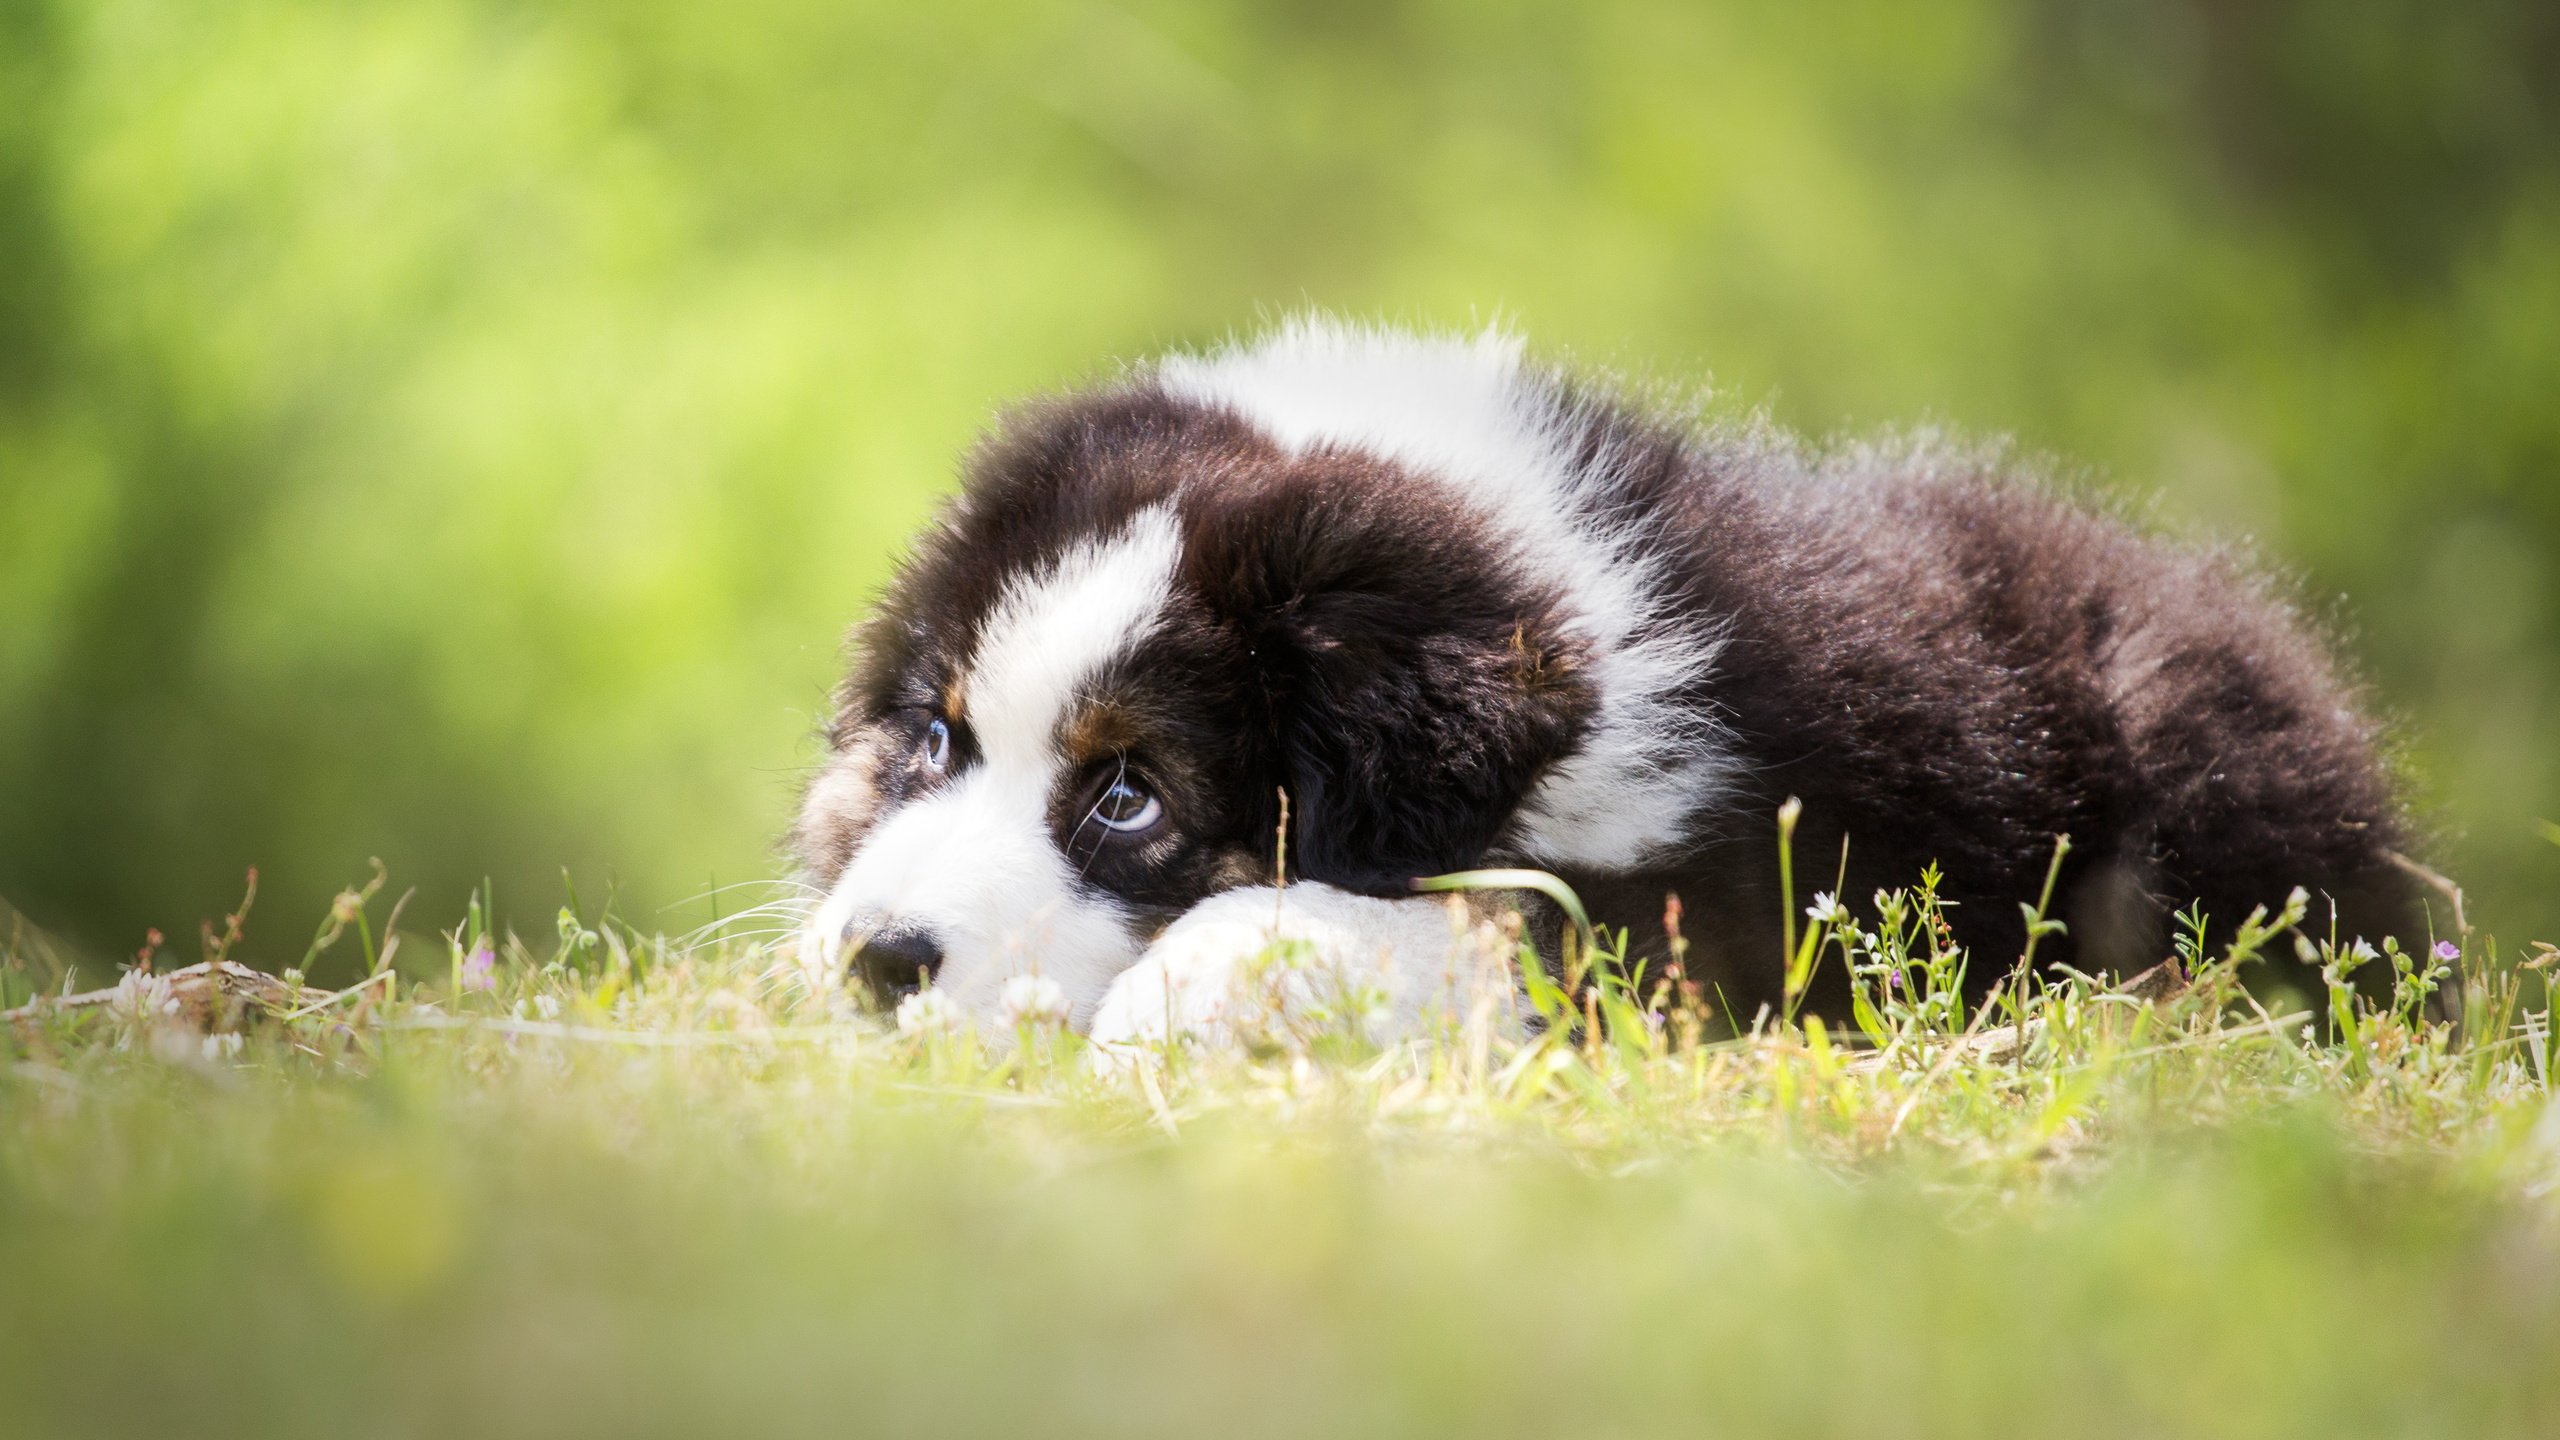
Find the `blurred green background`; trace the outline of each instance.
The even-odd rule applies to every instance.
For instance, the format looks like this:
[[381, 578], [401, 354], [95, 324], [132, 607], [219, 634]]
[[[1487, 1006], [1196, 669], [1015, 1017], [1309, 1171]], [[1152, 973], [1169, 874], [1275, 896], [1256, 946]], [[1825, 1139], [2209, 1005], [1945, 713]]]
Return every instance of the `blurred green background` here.
[[245, 865], [264, 867], [266, 926], [290, 940], [377, 854], [439, 924], [484, 874], [521, 916], [558, 904], [562, 867], [644, 923], [692, 924], [710, 885], [765, 876], [850, 622], [994, 404], [1304, 304], [1451, 325], [1504, 314], [1552, 350], [1666, 376], [1713, 377], [1723, 397], [1817, 432], [1936, 420], [2067, 456], [2202, 534], [2254, 537], [2340, 625], [2406, 736], [2417, 799], [2493, 927], [2560, 937], [2560, 695], [2560, 9], [2524, 0], [1879, 0], [1875, 3], [878, 4], [817, 0], [18, 2], [0, 8], [0, 897], [99, 956], [229, 907]]

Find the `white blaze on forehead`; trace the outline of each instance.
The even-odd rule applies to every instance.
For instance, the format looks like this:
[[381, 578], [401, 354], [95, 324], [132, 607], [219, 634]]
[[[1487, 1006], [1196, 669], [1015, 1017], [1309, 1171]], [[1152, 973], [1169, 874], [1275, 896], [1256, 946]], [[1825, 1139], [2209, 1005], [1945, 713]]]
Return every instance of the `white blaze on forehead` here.
[[1011, 582], [983, 625], [962, 685], [965, 715], [991, 762], [1019, 762], [1045, 755], [1076, 694], [1098, 671], [1145, 639], [1161, 621], [1181, 549], [1180, 525], [1169, 506], [1155, 506], [1141, 512], [1117, 535], [1072, 546], [1048, 571]]
[[1590, 494], [1620, 459], [1607, 446], [1589, 447], [1595, 419], [1566, 402], [1552, 376], [1525, 364], [1519, 338], [1491, 328], [1473, 337], [1424, 336], [1304, 315], [1253, 344], [1160, 361], [1158, 380], [1175, 397], [1232, 410], [1293, 455], [1331, 445], [1380, 456], [1453, 490], [1496, 522], [1512, 541], [1511, 563], [1563, 596], [1566, 628], [1589, 648], [1588, 673], [1599, 699], [1593, 723], [1574, 754], [1548, 770], [1523, 803], [1512, 837], [1524, 854], [1555, 863], [1627, 866], [1686, 842], [1690, 817], [1728, 786], [1733, 768], [1714, 724], [1681, 694], [1711, 670], [1717, 647], [1713, 635], [1672, 615], [1650, 538], [1608, 513], [1605, 500]]

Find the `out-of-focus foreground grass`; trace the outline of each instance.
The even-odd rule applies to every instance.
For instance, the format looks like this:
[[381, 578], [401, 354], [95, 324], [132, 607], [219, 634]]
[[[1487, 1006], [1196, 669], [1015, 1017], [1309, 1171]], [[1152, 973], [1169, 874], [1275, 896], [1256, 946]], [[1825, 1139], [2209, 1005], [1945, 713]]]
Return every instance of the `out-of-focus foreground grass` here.
[[0, 894], [98, 958], [217, 910], [246, 864], [297, 914], [378, 853], [446, 914], [481, 880], [545, 915], [565, 861], [591, 897], [619, 880], [635, 914], [764, 872], [848, 624], [994, 404], [1302, 303], [1453, 326], [1505, 313], [1549, 351], [1696, 380], [1811, 432], [1939, 420], [2065, 455], [2210, 537], [2252, 536], [2338, 620], [2410, 738], [2418, 803], [2486, 921], [2511, 934], [2560, 934], [2560, 853], [2536, 829], [2560, 816], [2560, 474], [2560, 9], [2527, 0], [1956, 0], [1946, 2], [1021, 0], [938, 6], [858, 0], [226, 0], [23, 0], [0, 7]]
[[[1384, 1053], [1321, 1041], [1098, 1076], [1070, 1037], [1035, 1023], [1002, 1040], [868, 1018], [772, 944], [676, 944], [568, 915], [543, 954], [465, 924], [354, 989], [225, 1014], [187, 1009], [168, 977], [127, 979], [112, 1002], [0, 1023], [0, 1432], [36, 1435], [1390, 1435], [2547, 1436], [2560, 1409], [2560, 1112], [2551, 1107], [2549, 1016], [2486, 964], [2413, 965], [2323, 1022], [2255, 1010], [2216, 961], [2138, 999], [2063, 976], [2028, 993], [2023, 1055], [2000, 1007], [1947, 1006], [1924, 927], [1849, 936], [1816, 923], [1822, 963], [1857, 962], [1871, 1010], [1851, 1034], [1769, 1022], [1741, 1041], [1691, 1043], [1676, 1013], [1607, 991], [1526, 1039], [1478, 1026]], [[349, 901], [337, 943], [369, 954], [382, 911]]]

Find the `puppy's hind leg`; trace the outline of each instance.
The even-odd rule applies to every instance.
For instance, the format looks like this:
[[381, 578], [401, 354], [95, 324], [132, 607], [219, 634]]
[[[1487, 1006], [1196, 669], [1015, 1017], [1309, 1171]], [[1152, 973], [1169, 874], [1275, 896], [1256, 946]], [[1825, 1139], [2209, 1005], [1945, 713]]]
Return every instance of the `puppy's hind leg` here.
[[1260, 886], [1227, 891], [1200, 903], [1177, 919], [1105, 993], [1087, 1033], [1098, 1060], [1108, 1063], [1159, 1051], [1171, 1040], [1215, 1047], [1272, 1044], [1296, 1048], [1323, 1034], [1349, 1034], [1380, 1045], [1423, 1032], [1435, 1016], [1465, 1016], [1483, 996], [1493, 995], [1506, 1022], [1511, 1011], [1509, 971], [1477, 945], [1465, 913], [1436, 898], [1379, 899], [1304, 881], [1282, 890]]

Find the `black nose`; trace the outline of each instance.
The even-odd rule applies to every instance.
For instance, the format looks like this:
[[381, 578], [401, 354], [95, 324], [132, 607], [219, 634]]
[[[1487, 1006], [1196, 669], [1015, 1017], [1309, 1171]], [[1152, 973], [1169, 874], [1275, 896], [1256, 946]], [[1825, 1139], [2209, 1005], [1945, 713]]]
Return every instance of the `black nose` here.
[[898, 930], [874, 935], [863, 942], [853, 960], [853, 969], [877, 1003], [888, 1004], [918, 991], [943, 959], [942, 950], [930, 933], [920, 930]]

